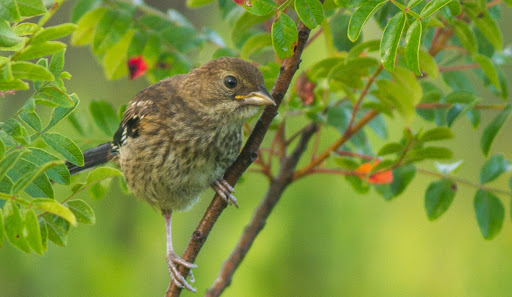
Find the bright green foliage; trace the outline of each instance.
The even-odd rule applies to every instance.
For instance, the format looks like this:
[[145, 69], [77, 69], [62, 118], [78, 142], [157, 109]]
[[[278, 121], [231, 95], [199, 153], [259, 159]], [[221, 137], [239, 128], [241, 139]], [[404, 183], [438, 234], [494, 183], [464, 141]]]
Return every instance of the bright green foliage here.
[[422, 26], [420, 21], [414, 21], [409, 27], [406, 38], [406, 42], [407, 46], [406, 51], [406, 59], [408, 67], [417, 75], [422, 75], [420, 68], [419, 55], [419, 50], [421, 38], [422, 30]]
[[480, 175], [480, 183], [484, 184], [492, 181], [499, 177], [502, 174], [510, 170], [510, 162], [504, 158], [503, 154], [498, 154], [490, 157], [484, 164], [481, 170]]
[[283, 59], [289, 57], [293, 54], [293, 48], [298, 39], [296, 26], [294, 22], [288, 15], [284, 14], [280, 14], [278, 18], [274, 22], [272, 26], [272, 40], [273, 46], [279, 58]]
[[113, 136], [119, 126], [119, 120], [114, 109], [111, 104], [102, 100], [98, 100], [100, 101], [95, 101], [91, 102], [89, 108], [92, 116], [96, 124], [105, 135], [111, 137]]
[[503, 224], [504, 218], [504, 208], [498, 197], [490, 192], [483, 190], [478, 190], [474, 198], [474, 207], [479, 227], [482, 234], [485, 239], [491, 239], [495, 237], [499, 232]]
[[493, 141], [499, 131], [508, 119], [509, 119], [512, 112], [512, 105], [509, 104], [502, 112], [497, 115], [494, 119], [484, 130], [481, 139], [480, 145], [485, 156], [487, 156], [490, 150]]
[[[389, 71], [393, 71], [395, 64], [396, 55], [400, 39], [405, 26], [405, 13], [397, 13], [389, 22], [384, 31], [383, 36], [381, 41], [380, 52], [380, 57], [384, 67]], [[421, 31], [418, 33], [414, 32], [410, 35], [417, 34], [421, 35]], [[411, 38], [415, 39], [414, 36], [409, 38], [409, 42], [411, 42]], [[414, 40], [412, 41], [414, 44]]]
[[322, 23], [324, 19], [324, 14], [323, 9], [321, 3], [317, 0], [295, 0], [295, 8], [299, 17], [303, 21], [305, 25], [312, 29], [313, 29]]
[[457, 189], [457, 185], [453, 182], [447, 179], [443, 179], [438, 181], [432, 182], [427, 189], [425, 193], [425, 208], [427, 215], [430, 220], [434, 220], [441, 216], [448, 209], [452, 202], [455, 196]]

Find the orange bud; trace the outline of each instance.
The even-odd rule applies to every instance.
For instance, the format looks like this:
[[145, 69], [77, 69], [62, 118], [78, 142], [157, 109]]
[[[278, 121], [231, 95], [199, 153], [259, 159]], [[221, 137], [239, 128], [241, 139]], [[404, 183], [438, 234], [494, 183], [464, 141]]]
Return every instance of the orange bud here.
[[[392, 182], [393, 180], [392, 170], [387, 170], [386, 171], [377, 173], [372, 175], [368, 177], [368, 182], [372, 184], [388, 184]], [[379, 161], [376, 161], [372, 162], [368, 162], [364, 163], [360, 166], [354, 171], [361, 179], [365, 179], [368, 174], [373, 168], [373, 167], [379, 163]]]

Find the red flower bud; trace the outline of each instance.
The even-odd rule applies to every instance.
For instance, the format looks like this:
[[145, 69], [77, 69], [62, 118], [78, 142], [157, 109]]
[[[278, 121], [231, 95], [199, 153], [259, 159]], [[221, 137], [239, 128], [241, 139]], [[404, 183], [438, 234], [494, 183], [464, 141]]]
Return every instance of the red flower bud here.
[[136, 56], [138, 57], [133, 57], [129, 59], [127, 63], [130, 75], [130, 79], [133, 80], [139, 77], [140, 76], [144, 75], [147, 69], [147, 64], [142, 56]]

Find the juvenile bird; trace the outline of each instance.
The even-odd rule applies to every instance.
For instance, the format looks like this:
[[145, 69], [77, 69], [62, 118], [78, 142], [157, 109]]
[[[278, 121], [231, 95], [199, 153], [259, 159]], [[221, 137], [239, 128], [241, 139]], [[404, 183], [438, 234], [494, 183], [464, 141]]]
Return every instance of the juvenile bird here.
[[171, 216], [173, 211], [189, 209], [197, 200], [200, 193], [210, 186], [227, 202], [236, 206], [236, 198], [231, 194], [234, 190], [222, 177], [226, 169], [234, 162], [240, 151], [242, 140], [242, 124], [256, 113], [260, 105], [275, 105], [275, 102], [264, 86], [263, 76], [255, 66], [241, 59], [224, 57], [209, 62], [185, 75], [177, 75], [163, 80], [148, 87], [136, 95], [129, 103], [119, 128], [115, 134], [112, 142], [84, 152], [86, 165], [82, 167], [70, 167], [70, 172], [75, 173], [107, 161], [118, 155], [121, 169], [128, 186], [135, 195], [161, 211], [165, 219], [167, 239], [167, 261], [172, 281], [180, 287], [195, 290], [178, 271], [177, 264], [192, 268], [198, 267], [180, 258], [173, 250], [171, 232]]

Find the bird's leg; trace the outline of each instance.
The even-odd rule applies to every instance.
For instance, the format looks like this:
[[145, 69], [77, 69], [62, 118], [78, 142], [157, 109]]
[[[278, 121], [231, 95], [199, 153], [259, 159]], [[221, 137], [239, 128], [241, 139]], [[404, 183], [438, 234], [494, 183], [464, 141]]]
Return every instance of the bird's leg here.
[[212, 187], [220, 197], [224, 199], [228, 204], [232, 204], [238, 208], [237, 200], [236, 199], [232, 194], [235, 190], [234, 189], [227, 181], [222, 178], [221, 178], [217, 180], [212, 184]]
[[[174, 251], [172, 245], [171, 224], [171, 220], [172, 210], [163, 210], [162, 212], [165, 219], [166, 227], [167, 249], [167, 261], [170, 274], [172, 280], [177, 286], [181, 288], [185, 288], [193, 292], [196, 292], [196, 289], [186, 282], [185, 278], [180, 274], [177, 268], [177, 265], [180, 264], [190, 269], [198, 267], [196, 265], [188, 262], [179, 257]], [[191, 281], [194, 282], [194, 280], [191, 269], [188, 274], [191, 276]]]

